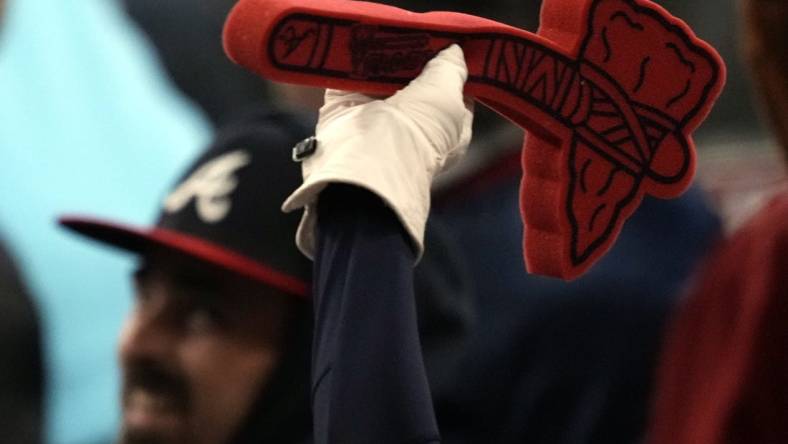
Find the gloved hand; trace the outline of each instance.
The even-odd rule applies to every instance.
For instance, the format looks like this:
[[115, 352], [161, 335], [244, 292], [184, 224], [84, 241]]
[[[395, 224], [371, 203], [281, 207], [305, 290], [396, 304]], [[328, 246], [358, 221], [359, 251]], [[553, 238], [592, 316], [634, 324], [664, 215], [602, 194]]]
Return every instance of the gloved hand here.
[[296, 243], [304, 254], [312, 259], [315, 245], [316, 203], [320, 193], [329, 183], [346, 183], [365, 188], [379, 196], [395, 213], [413, 240], [419, 258], [423, 250], [424, 230], [430, 207], [430, 188], [433, 177], [453, 164], [463, 156], [470, 141], [473, 115], [472, 101], [463, 99], [463, 87], [468, 75], [462, 48], [453, 44], [428, 62], [421, 74], [407, 86], [389, 98], [380, 101], [359, 93], [327, 90], [316, 129], [317, 149], [302, 165], [304, 182], [285, 202], [282, 209], [287, 212], [306, 207], [296, 237]]

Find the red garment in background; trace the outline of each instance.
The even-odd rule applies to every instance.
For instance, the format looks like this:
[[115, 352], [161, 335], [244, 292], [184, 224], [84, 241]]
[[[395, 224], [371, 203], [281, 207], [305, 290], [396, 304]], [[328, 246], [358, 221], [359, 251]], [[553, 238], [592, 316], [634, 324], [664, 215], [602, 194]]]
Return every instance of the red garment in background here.
[[788, 443], [788, 193], [783, 193], [763, 209], [743, 228], [711, 255], [690, 295], [668, 334], [659, 370], [648, 443], [657, 444]]

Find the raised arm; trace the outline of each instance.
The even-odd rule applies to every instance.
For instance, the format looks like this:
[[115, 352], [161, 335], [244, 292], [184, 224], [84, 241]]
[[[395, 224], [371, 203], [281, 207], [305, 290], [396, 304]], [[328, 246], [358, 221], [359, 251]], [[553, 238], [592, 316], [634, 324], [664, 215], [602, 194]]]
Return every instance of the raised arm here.
[[377, 443], [435, 443], [440, 441], [419, 343], [413, 288], [413, 268], [423, 249], [424, 228], [429, 211], [431, 179], [462, 155], [469, 141], [472, 114], [462, 95], [467, 72], [461, 49], [454, 46], [440, 53], [410, 85], [385, 100], [375, 100], [365, 95], [328, 90], [316, 132], [316, 146], [304, 151], [304, 184], [285, 202], [285, 210], [307, 207], [298, 235], [298, 246], [315, 260], [314, 293], [316, 328], [313, 353], [312, 394], [316, 444]]

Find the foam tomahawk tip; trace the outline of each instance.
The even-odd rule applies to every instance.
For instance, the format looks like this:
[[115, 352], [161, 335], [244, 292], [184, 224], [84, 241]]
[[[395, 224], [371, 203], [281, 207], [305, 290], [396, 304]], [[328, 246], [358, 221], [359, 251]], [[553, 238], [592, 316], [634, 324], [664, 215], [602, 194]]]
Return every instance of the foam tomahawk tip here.
[[469, 71], [465, 92], [529, 132], [524, 144], [521, 207], [525, 224], [524, 253], [529, 271], [570, 280], [582, 274], [609, 250], [624, 224], [646, 195], [669, 199], [680, 195], [690, 184], [695, 170], [695, 152], [691, 135], [710, 110], [725, 81], [725, 66], [713, 48], [696, 37], [686, 24], [649, 0], [543, 0], [540, 31], [535, 34], [479, 17], [447, 12], [415, 13], [381, 4], [343, 0], [240, 0], [227, 20], [224, 37], [227, 54], [236, 62], [271, 80], [379, 94], [391, 94], [414, 78], [438, 51], [456, 42], [463, 48]]

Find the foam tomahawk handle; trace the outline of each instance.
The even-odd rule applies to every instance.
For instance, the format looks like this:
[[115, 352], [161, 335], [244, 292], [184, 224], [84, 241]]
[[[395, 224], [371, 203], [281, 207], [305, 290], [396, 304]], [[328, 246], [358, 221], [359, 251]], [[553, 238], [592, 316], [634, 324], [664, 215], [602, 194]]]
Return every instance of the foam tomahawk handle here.
[[266, 78], [277, 81], [380, 94], [393, 93], [419, 74], [425, 63], [446, 46], [458, 42], [464, 50], [470, 73], [465, 92], [528, 131], [523, 152], [522, 213], [525, 224], [524, 249], [528, 271], [572, 280], [583, 273], [612, 246], [626, 219], [636, 210], [645, 194], [667, 199], [677, 197], [689, 186], [695, 171], [695, 151], [691, 135], [710, 110], [725, 81], [725, 66], [713, 47], [697, 38], [686, 24], [649, 0], [543, 0], [540, 30], [535, 34], [479, 17], [449, 12], [414, 13], [386, 5], [348, 0], [240, 0], [227, 20], [224, 37], [226, 53], [236, 62]]

